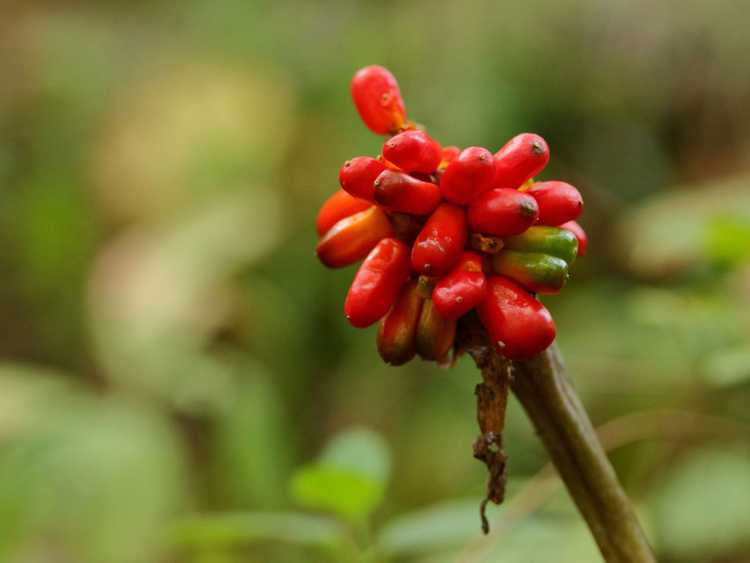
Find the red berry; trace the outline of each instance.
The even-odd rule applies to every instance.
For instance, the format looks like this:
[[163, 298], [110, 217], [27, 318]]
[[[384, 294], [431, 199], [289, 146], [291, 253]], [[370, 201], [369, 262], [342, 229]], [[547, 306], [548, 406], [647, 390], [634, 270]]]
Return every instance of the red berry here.
[[461, 151], [460, 147], [454, 146], [448, 146], [442, 148], [441, 161], [440, 167], [445, 167], [451, 162], [457, 159]]
[[424, 300], [416, 332], [416, 350], [422, 359], [443, 362], [447, 359], [455, 340], [456, 328], [456, 321], [443, 317], [438, 311], [433, 301], [429, 298]]
[[494, 165], [492, 154], [486, 149], [479, 147], [470, 147], [463, 150], [455, 160], [448, 165], [443, 174], [440, 185], [442, 193], [446, 200], [459, 205], [467, 205], [483, 192], [490, 188], [494, 177]]
[[482, 268], [482, 257], [475, 252], [465, 251], [451, 272], [440, 280], [435, 286], [432, 295], [432, 299], [437, 310], [445, 318], [451, 320], [457, 319], [478, 305], [484, 299], [486, 286], [486, 278]]
[[495, 178], [492, 187], [517, 189], [525, 182], [543, 170], [549, 160], [549, 149], [545, 140], [538, 135], [529, 133], [522, 133], [513, 138], [494, 155], [495, 167]]
[[535, 182], [532, 187], [526, 192], [535, 198], [539, 206], [539, 224], [554, 226], [576, 219], [583, 210], [583, 201], [580, 193], [575, 187], [567, 183], [559, 181]]
[[383, 144], [383, 157], [406, 172], [415, 172], [430, 173], [436, 170], [441, 160], [441, 146], [423, 131], [415, 130], [409, 130], [396, 135]]
[[369, 129], [378, 134], [386, 134], [398, 132], [404, 125], [406, 121], [406, 113], [404, 105], [396, 79], [388, 70], [381, 66], [373, 65], [358, 70], [351, 81], [351, 94], [358, 112], [362, 120]]
[[377, 158], [384, 166], [387, 169], [395, 171], [403, 171], [397, 165], [387, 160], [381, 155]]
[[385, 238], [374, 247], [360, 267], [355, 276], [346, 298], [344, 309], [346, 317], [353, 326], [363, 328], [371, 325], [386, 315], [393, 305], [400, 290], [409, 277], [410, 271], [408, 246], [402, 242], [392, 238]]
[[440, 276], [445, 274], [456, 264], [465, 246], [468, 234], [466, 216], [465, 212], [462, 208], [445, 203], [440, 205], [428, 219], [418, 236], [413, 247], [411, 259], [412, 265], [416, 272], [429, 276]]
[[377, 159], [365, 156], [359, 156], [347, 161], [341, 168], [339, 172], [339, 182], [342, 188], [352, 196], [369, 201], [374, 201], [374, 182], [378, 176], [386, 167], [384, 163]]
[[413, 280], [404, 285], [393, 307], [380, 324], [376, 342], [379, 354], [386, 363], [396, 366], [404, 364], [413, 358], [416, 352], [416, 334], [424, 299], [421, 294], [416, 280]]
[[318, 214], [316, 224], [316, 229], [319, 236], [323, 235], [336, 223], [342, 219], [369, 208], [371, 204], [365, 200], [354, 197], [342, 190], [337, 190], [334, 194], [327, 199], [321, 207]]
[[419, 218], [413, 215], [405, 213], [391, 212], [388, 215], [395, 234], [394, 237], [410, 245], [414, 242], [417, 236], [422, 229], [423, 223]]
[[473, 231], [502, 237], [516, 235], [526, 231], [537, 219], [539, 210], [536, 200], [528, 194], [512, 189], [493, 189], [482, 194], [472, 203], [468, 210], [469, 223]]
[[575, 221], [569, 221], [559, 225], [559, 227], [569, 231], [574, 234], [578, 241], [577, 256], [583, 256], [587, 245], [587, 235], [583, 228]]
[[551, 315], [545, 307], [522, 287], [509, 279], [501, 276], [494, 276], [487, 279], [487, 294], [477, 309], [481, 321], [486, 329], [490, 339], [501, 354], [510, 359], [528, 359], [545, 350], [554, 340], [556, 331]]
[[360, 260], [366, 256], [380, 240], [393, 235], [391, 224], [384, 212], [375, 205], [366, 210], [340, 220], [330, 228], [317, 244], [316, 253], [321, 262], [328, 267], [335, 268], [347, 266]]
[[377, 178], [374, 183], [374, 198], [376, 202], [392, 211], [417, 215], [426, 215], [433, 211], [441, 201], [441, 194], [437, 185], [417, 179], [405, 173], [385, 169]]

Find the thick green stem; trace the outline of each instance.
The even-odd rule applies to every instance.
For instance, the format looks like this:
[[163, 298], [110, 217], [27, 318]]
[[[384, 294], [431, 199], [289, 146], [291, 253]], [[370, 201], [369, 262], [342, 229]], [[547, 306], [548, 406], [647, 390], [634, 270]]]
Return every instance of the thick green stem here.
[[553, 344], [550, 348], [531, 360], [513, 362], [512, 390], [526, 411], [575, 503], [588, 525], [607, 563], [655, 563], [655, 558], [626, 495], [581, 403], [565, 374], [557, 347]]

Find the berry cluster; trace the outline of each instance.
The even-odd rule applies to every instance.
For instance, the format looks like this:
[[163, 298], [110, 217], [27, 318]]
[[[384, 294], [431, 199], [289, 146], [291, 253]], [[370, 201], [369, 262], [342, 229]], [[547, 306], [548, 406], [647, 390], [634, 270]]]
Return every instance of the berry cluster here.
[[400, 366], [418, 354], [425, 359], [446, 362], [453, 347], [457, 319], [474, 309], [498, 351], [510, 359], [526, 359], [544, 350], [555, 338], [555, 325], [547, 309], [536, 299], [535, 294], [555, 294], [566, 284], [570, 264], [585, 250], [586, 234], [575, 221], [582, 209], [582, 198], [575, 186], [559, 181], [534, 182], [532, 178], [542, 171], [549, 159], [549, 150], [544, 138], [528, 132], [515, 136], [495, 154], [482, 147], [443, 147], [407, 118], [398, 83], [388, 70], [378, 65], [359, 69], [351, 83], [352, 98], [365, 125], [375, 133], [388, 136], [378, 157], [359, 156], [345, 162], [338, 175], [341, 188], [324, 203], [317, 217], [318, 242], [316, 252], [321, 262], [331, 268], [343, 267], [364, 259], [347, 294], [344, 308], [347, 319], [355, 327], [367, 327], [381, 320], [377, 338], [378, 352], [387, 363]]

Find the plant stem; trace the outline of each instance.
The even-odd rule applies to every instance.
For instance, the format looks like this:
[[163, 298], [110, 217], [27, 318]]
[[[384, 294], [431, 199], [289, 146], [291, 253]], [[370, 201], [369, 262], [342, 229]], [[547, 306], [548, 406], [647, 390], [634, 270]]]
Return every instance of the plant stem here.
[[655, 563], [655, 558], [625, 493], [600, 443], [580, 400], [566, 377], [557, 346], [553, 345], [531, 360], [513, 362], [513, 375], [511, 388], [527, 413], [576, 505], [587, 523], [606, 563]]

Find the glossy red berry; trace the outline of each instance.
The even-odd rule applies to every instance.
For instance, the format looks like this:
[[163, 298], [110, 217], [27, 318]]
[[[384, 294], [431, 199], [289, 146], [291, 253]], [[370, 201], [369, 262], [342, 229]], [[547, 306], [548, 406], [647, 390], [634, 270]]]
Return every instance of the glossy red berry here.
[[384, 212], [375, 205], [366, 210], [340, 220], [330, 228], [317, 244], [316, 253], [320, 261], [328, 267], [335, 268], [348, 266], [364, 258], [375, 246], [382, 239], [393, 235], [391, 224]]
[[380, 356], [386, 363], [396, 366], [404, 364], [413, 358], [416, 353], [416, 334], [424, 299], [418, 287], [417, 280], [413, 280], [404, 285], [393, 307], [381, 323], [379, 329], [377, 337], [377, 346]]
[[409, 130], [396, 135], [383, 144], [383, 157], [406, 172], [415, 172], [430, 173], [435, 171], [440, 164], [442, 151], [439, 144], [423, 131], [417, 130]]
[[584, 229], [575, 221], [569, 221], [558, 226], [561, 228], [567, 230], [573, 233], [578, 241], [577, 256], [583, 256], [585, 252], [587, 244], [587, 235]]
[[539, 206], [539, 224], [556, 226], [568, 221], [575, 220], [583, 210], [583, 200], [581, 195], [575, 187], [565, 182], [557, 181], [548, 181], [546, 182], [537, 182], [526, 192], [535, 198]]
[[461, 152], [458, 157], [447, 166], [440, 180], [440, 187], [444, 197], [447, 201], [459, 205], [468, 205], [477, 197], [491, 187], [494, 177], [494, 164], [492, 154], [486, 149], [479, 147], [469, 147]]
[[542, 171], [548, 162], [550, 157], [548, 145], [544, 139], [538, 135], [530, 133], [522, 133], [513, 138], [494, 155], [495, 169], [495, 175], [493, 187], [517, 189], [525, 182]]
[[395, 78], [388, 70], [381, 66], [373, 65], [360, 69], [354, 76], [351, 83], [351, 92], [354, 103], [362, 120], [369, 129], [378, 134], [386, 134], [398, 132], [406, 123], [406, 113], [399, 87]]
[[374, 201], [392, 211], [417, 215], [425, 215], [431, 213], [440, 203], [441, 195], [440, 190], [435, 184], [417, 179], [403, 172], [398, 172], [386, 169], [378, 176], [374, 183]]
[[346, 317], [353, 326], [363, 328], [371, 325], [386, 315], [393, 305], [402, 287], [410, 276], [409, 247], [402, 242], [392, 238], [385, 238], [374, 247], [362, 264], [356, 274], [345, 300], [344, 309]]
[[377, 159], [365, 156], [359, 156], [346, 161], [339, 171], [339, 182], [341, 187], [352, 196], [369, 201], [374, 201], [374, 189], [373, 185], [378, 176], [386, 167], [384, 163]]
[[500, 353], [510, 359], [517, 360], [531, 358], [546, 349], [554, 341], [556, 330], [551, 315], [545, 307], [522, 287], [511, 280], [502, 276], [492, 276], [487, 281], [487, 292], [485, 298], [477, 309], [482, 323], [487, 331], [489, 337]]
[[484, 299], [486, 288], [486, 277], [483, 271], [483, 257], [476, 252], [466, 251], [462, 255], [453, 270], [437, 282], [432, 293], [432, 300], [439, 313], [447, 319], [456, 320], [477, 306]]
[[456, 326], [456, 320], [446, 318], [440, 314], [432, 300], [428, 298], [424, 300], [416, 333], [416, 350], [422, 359], [441, 362], [446, 360], [455, 340]]
[[457, 159], [461, 152], [460, 148], [456, 146], [448, 146], [442, 148], [441, 160], [440, 167], [445, 167], [450, 163]]
[[468, 218], [472, 231], [502, 237], [515, 235], [523, 232], [537, 221], [539, 210], [536, 200], [531, 196], [517, 190], [507, 189], [493, 189], [482, 194], [470, 205], [468, 212]]
[[316, 222], [316, 229], [319, 236], [323, 235], [336, 223], [340, 220], [367, 209], [372, 205], [367, 201], [354, 197], [342, 190], [337, 190], [334, 194], [327, 199], [321, 207], [318, 214]]
[[450, 271], [459, 259], [466, 244], [468, 234], [467, 227], [466, 213], [461, 207], [444, 203], [439, 206], [429, 218], [418, 235], [412, 250], [411, 259], [412, 266], [417, 273], [429, 276], [440, 276]]

